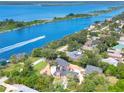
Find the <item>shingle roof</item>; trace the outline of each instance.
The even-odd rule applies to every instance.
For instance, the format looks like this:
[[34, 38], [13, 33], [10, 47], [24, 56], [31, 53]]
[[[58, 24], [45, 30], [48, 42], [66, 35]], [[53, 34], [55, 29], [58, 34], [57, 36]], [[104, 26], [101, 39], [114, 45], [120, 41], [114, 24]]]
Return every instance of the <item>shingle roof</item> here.
[[86, 68], [86, 74], [90, 74], [94, 72], [102, 73], [104, 71], [99, 67], [94, 66], [90, 65], [87, 65]]
[[66, 60], [59, 58], [57, 58], [56, 61], [58, 65], [63, 66], [65, 67], [69, 65], [69, 64]]

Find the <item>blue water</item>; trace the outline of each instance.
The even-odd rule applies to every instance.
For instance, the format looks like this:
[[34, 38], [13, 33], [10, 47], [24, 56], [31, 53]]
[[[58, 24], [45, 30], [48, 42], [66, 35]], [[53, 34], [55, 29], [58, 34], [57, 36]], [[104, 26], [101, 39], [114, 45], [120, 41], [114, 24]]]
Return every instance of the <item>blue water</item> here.
[[110, 4], [106, 3], [102, 4], [102, 1], [101, 4], [95, 4], [93, 3], [80, 5], [64, 6], [46, 6], [30, 5], [0, 5], [0, 20], [4, 20], [8, 18], [8, 19], [12, 19], [22, 21], [29, 21], [37, 19], [50, 19], [54, 17], [57, 17], [64, 16], [70, 13], [85, 13], [95, 10], [100, 10], [107, 9], [109, 7], [115, 6], [119, 5], [124, 4], [124, 3], [118, 2], [108, 3]]
[[124, 44], [119, 44], [115, 46], [114, 45], [113, 49], [119, 49], [120, 50], [124, 48]]
[[[43, 24], [35, 26], [29, 27], [15, 31], [3, 33], [0, 34], [0, 49], [8, 46], [13, 45], [17, 43], [29, 40], [33, 38], [35, 38], [44, 35], [47, 37], [45, 38], [40, 40], [26, 45], [21, 47], [16, 48], [14, 49], [0, 54], [0, 58], [4, 58], [8, 59], [11, 55], [24, 52], [29, 53], [35, 48], [40, 47], [41, 47], [52, 41], [57, 40], [65, 36], [66, 35], [72, 34], [76, 32], [86, 28], [88, 27], [96, 21], [102, 21], [106, 19], [106, 18], [110, 18], [124, 11], [124, 9], [119, 9], [121, 10], [111, 12], [111, 13], [106, 14], [95, 17], [85, 18], [81, 18], [68, 20]], [[61, 15], [66, 13], [70, 10], [71, 11], [70, 7], [71, 7], [73, 12], [75, 11], [79, 12], [87, 12], [86, 10], [92, 11], [89, 9], [82, 9], [82, 10], [79, 8], [81, 6], [70, 6], [66, 6], [64, 10], [64, 8], [58, 13], [59, 12], [55, 13], [51, 12], [52, 13], [48, 16], [53, 17], [51, 16], [55, 15]], [[24, 11], [23, 10], [19, 12], [17, 11], [16, 15], [17, 14], [22, 13], [22, 15], [20, 16], [14, 15], [13, 14], [13, 18], [17, 19], [18, 20], [29, 20], [33, 17], [35, 13], [31, 12], [29, 7], [25, 6], [24, 5], [24, 10], [26, 8], [30, 10], [28, 11], [27, 9], [28, 14], [30, 12], [33, 14], [31, 15], [27, 15], [26, 17], [21, 17], [23, 14]], [[13, 11], [18, 10], [18, 8], [22, 7], [23, 8], [22, 6], [9, 6], [4, 9], [7, 11]], [[30, 6], [31, 8], [31, 10], [37, 10], [37, 12], [40, 11], [39, 6]], [[52, 7], [59, 7], [55, 9], [57, 10], [52, 10], [55, 11], [59, 11], [60, 7], [61, 8], [65, 6], [51, 6]], [[106, 7], [102, 5], [98, 5], [98, 7], [103, 7], [99, 9], [102, 9]], [[11, 17], [12, 14], [8, 14], [5, 16]], [[18, 7], [14, 10], [11, 10], [15, 7]], [[49, 17], [44, 13], [46, 16], [47, 19]], [[3, 10], [0, 8], [0, 12]], [[5, 7], [6, 6], [0, 6], [1, 7]], [[30, 18], [28, 19], [28, 16], [30, 16]], [[68, 7], [68, 10], [66, 10], [67, 7]], [[4, 13], [1, 15], [5, 15]], [[109, 4], [107, 7], [110, 6]], [[80, 9], [78, 10], [77, 10], [78, 8]], [[93, 8], [96, 9], [98, 8]], [[38, 16], [37, 14], [35, 15]], [[88, 4], [87, 6], [89, 6]], [[47, 8], [49, 9], [51, 8]], [[42, 15], [41, 17], [43, 17]], [[35, 17], [37, 18], [39, 17]], [[86, 8], [86, 5], [85, 6]], [[34, 8], [35, 7], [37, 8]], [[46, 13], [46, 10], [45, 11]]]

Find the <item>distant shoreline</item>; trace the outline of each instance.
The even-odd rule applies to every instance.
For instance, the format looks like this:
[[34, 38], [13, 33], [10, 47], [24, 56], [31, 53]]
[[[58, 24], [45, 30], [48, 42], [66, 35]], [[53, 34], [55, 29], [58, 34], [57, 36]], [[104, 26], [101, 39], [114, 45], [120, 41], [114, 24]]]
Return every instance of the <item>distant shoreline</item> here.
[[[31, 21], [26, 24], [26, 22], [22, 23], [25, 24], [24, 26], [20, 27], [15, 27], [12, 29], [2, 30], [1, 29], [0, 34], [3, 33], [17, 30], [22, 29], [28, 27], [34, 26], [42, 24], [44, 24], [52, 22], [61, 21], [65, 20], [69, 20], [77, 18], [86, 18], [101, 15], [99, 14], [103, 14], [111, 12], [115, 10], [118, 10], [124, 8], [124, 5], [120, 5], [122, 6], [112, 7], [107, 8], [109, 9], [103, 10], [91, 11], [90, 13], [84, 14], [75, 14], [71, 13], [65, 16], [61, 17], [54, 17], [53, 19], [45, 20], [37, 20]], [[21, 23], [20, 20], [19, 22]], [[32, 23], [33, 22], [35, 23]]]

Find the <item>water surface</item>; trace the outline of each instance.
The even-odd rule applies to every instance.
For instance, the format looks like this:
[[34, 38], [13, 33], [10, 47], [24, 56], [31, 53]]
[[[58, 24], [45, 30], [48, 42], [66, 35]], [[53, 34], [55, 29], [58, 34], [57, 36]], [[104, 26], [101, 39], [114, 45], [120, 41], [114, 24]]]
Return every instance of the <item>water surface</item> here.
[[[42, 39], [35, 42], [30, 43], [20, 47], [16, 47], [16, 48], [9, 51], [3, 52], [5, 53], [0, 53], [0, 58], [4, 58], [8, 59], [11, 55], [21, 53], [23, 52], [30, 53], [34, 48], [41, 47], [52, 41], [57, 40], [67, 35], [72, 34], [88, 27], [96, 21], [103, 21], [107, 18], [111, 18], [116, 15], [119, 14], [124, 11], [124, 9], [120, 9], [120, 10], [98, 16], [97, 17], [81, 18], [74, 19], [61, 21], [42, 24], [35, 26], [29, 27], [14, 31], [10, 32], [2, 33], [0, 35], [0, 49], [5, 47], [10, 46], [15, 44], [33, 39], [44, 35], [46, 37]], [[9, 7], [1, 6], [0, 7], [6, 7], [5, 8], [4, 11], [0, 8], [0, 12], [3, 11], [3, 14], [1, 15], [0, 16], [3, 16], [2, 18], [6, 17], [12, 17], [18, 20], [22, 20], [27, 21], [32, 19], [30, 18], [35, 18], [34, 16], [38, 16], [37, 18], [42, 18], [44, 14], [44, 17], [45, 18], [51, 17], [59, 15], [63, 15], [70, 12], [84, 12], [91, 11], [91, 6], [91, 5], [83, 5], [85, 6], [79, 5], [81, 6], [66, 6], [65, 8], [63, 7], [65, 6], [47, 6], [52, 8], [46, 8], [49, 10], [47, 10], [43, 7], [39, 8], [39, 6], [7, 6]], [[98, 5], [97, 3], [97, 6], [93, 5], [92, 6], [94, 10], [98, 8], [98, 7], [102, 7], [99, 9], [103, 9], [113, 5], [103, 6], [105, 5]], [[23, 15], [24, 10], [28, 12], [27, 14], [24, 14], [25, 17], [23, 19]], [[42, 15], [43, 12], [44, 10], [44, 13], [41, 17], [40, 15], [40, 11]], [[20, 10], [20, 7], [22, 8], [22, 11], [18, 11], [16, 10]], [[14, 14], [12, 14], [9, 12], [17, 12]], [[53, 11], [49, 12], [48, 11], [51, 9], [53, 9]], [[9, 11], [7, 14], [6, 15], [6, 11], [7, 11]], [[55, 7], [57, 8], [54, 10]], [[89, 7], [90, 8], [85, 8], [88, 7]], [[56, 11], [57, 12], [52, 12], [55, 11]], [[24, 9], [26, 8], [27, 10]], [[38, 12], [39, 12], [39, 14], [37, 13]], [[37, 12], [35, 11], [37, 10]], [[48, 13], [48, 15], [46, 14]], [[49, 14], [50, 12], [50, 16]], [[18, 8], [15, 8], [16, 7]], [[61, 10], [62, 9], [64, 10]], [[62, 11], [59, 11], [60, 10]]]

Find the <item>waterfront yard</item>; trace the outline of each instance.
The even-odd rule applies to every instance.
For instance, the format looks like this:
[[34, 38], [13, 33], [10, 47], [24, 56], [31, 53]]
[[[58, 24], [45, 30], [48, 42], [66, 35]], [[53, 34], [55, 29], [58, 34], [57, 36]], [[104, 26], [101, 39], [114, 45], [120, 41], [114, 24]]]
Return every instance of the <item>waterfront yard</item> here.
[[41, 62], [37, 64], [34, 66], [34, 69], [38, 75], [40, 74], [40, 70], [44, 69], [47, 65], [47, 63], [45, 62]]

